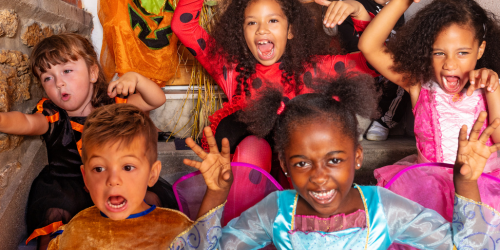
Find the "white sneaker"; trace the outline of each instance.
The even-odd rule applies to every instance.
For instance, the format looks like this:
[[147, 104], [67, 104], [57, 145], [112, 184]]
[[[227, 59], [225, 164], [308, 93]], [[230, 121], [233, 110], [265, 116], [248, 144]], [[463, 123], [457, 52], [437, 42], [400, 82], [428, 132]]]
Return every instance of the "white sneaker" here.
[[389, 134], [389, 129], [385, 127], [376, 121], [374, 121], [368, 130], [366, 134], [366, 138], [369, 140], [374, 141], [381, 141], [386, 140]]

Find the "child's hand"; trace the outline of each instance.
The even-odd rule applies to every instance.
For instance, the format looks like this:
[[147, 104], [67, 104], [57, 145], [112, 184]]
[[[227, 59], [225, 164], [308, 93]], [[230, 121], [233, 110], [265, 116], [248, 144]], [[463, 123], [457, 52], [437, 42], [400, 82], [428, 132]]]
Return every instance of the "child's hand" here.
[[316, 3], [325, 6], [329, 6], [325, 14], [323, 22], [324, 26], [328, 28], [332, 28], [343, 23], [346, 18], [350, 15], [357, 19], [363, 20], [368, 19], [366, 20], [371, 20], [371, 18], [366, 10], [362, 4], [356, 1], [351, 0], [345, 1], [337, 1], [319, 0], [315, 0]]
[[483, 110], [480, 114], [472, 129], [468, 140], [467, 137], [467, 126], [463, 125], [460, 131], [459, 137], [457, 157], [454, 169], [454, 179], [465, 182], [476, 182], [482, 173], [487, 161], [491, 154], [499, 150], [500, 150], [500, 144], [496, 144], [491, 146], [487, 146], [486, 143], [488, 139], [495, 130], [500, 124], [500, 119], [496, 119], [484, 130], [479, 137], [480, 131], [487, 117], [487, 113]]
[[219, 153], [215, 139], [209, 126], [203, 129], [210, 148], [210, 153], [207, 153], [190, 138], [186, 138], [186, 144], [204, 161], [200, 162], [188, 159], [184, 159], [184, 164], [199, 169], [204, 178], [209, 190], [216, 191], [229, 192], [233, 180], [230, 162], [230, 149], [229, 142], [225, 137], [222, 141], [222, 151]]
[[492, 70], [484, 68], [476, 70], [470, 71], [469, 76], [470, 85], [467, 91], [467, 95], [470, 96], [477, 89], [481, 88], [485, 88], [485, 91], [494, 92], [495, 92], [498, 87], [499, 83], [499, 78], [497, 73]]
[[134, 94], [136, 90], [136, 87], [139, 81], [139, 77], [137, 73], [133, 72], [127, 72], [121, 77], [117, 80], [110, 83], [109, 83], [107, 92], [108, 92], [108, 97], [113, 98], [119, 95], [127, 96], [131, 94]]

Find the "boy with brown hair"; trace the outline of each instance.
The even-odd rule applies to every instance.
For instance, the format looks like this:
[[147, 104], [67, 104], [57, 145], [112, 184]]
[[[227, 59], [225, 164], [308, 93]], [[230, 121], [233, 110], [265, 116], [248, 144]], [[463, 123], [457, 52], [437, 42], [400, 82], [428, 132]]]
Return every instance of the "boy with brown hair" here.
[[[55, 233], [57, 237], [51, 241], [48, 249], [143, 249], [190, 248], [197, 245], [197, 249], [210, 248], [219, 241], [210, 242], [205, 239], [220, 238], [220, 230], [210, 230], [214, 227], [220, 229], [220, 218], [232, 181], [232, 176], [229, 157], [229, 143], [226, 139], [220, 154], [216, 146], [212, 147], [210, 153], [206, 153], [190, 139], [185, 142], [203, 159], [203, 163], [185, 159], [184, 163], [200, 170], [207, 184], [207, 190], [198, 215], [198, 220], [193, 222], [179, 211], [148, 205], [144, 200], [148, 186], [154, 185], [160, 176], [161, 162], [157, 160], [157, 134], [156, 129], [150, 118], [134, 106], [126, 104], [114, 104], [96, 109], [88, 116], [82, 137], [83, 143], [81, 171], [87, 188], [95, 205], [79, 213], [67, 224], [63, 226]], [[215, 145], [215, 141], [209, 129], [204, 129], [210, 144]], [[187, 238], [192, 232], [196, 232], [198, 242], [192, 242], [193, 238]]]

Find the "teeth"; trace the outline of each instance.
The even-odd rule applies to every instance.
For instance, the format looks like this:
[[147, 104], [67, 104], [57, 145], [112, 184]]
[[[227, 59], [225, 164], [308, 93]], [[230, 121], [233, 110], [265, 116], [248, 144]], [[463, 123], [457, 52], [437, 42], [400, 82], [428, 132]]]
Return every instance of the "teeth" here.
[[334, 192], [334, 190], [329, 190], [331, 191], [326, 191], [316, 192], [310, 191], [310, 194], [316, 198], [321, 200], [322, 199], [327, 199], [331, 198]]
[[124, 200], [121, 204], [117, 205], [113, 205], [109, 200], [107, 202], [109, 206], [116, 209], [121, 208], [126, 204], [126, 200]]
[[267, 41], [259, 41], [258, 43], [259, 45], [263, 45], [271, 42]]

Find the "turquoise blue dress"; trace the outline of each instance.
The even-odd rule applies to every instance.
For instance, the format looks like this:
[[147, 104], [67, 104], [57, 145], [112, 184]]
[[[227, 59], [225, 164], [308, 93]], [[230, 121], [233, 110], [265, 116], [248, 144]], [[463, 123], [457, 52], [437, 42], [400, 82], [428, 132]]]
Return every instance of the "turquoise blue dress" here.
[[416, 203], [382, 188], [373, 186], [356, 186], [364, 203], [366, 216], [366, 228], [355, 227], [333, 232], [323, 232], [319, 231], [307, 232], [295, 230], [294, 219], [298, 196], [295, 190], [278, 191], [270, 194], [266, 198], [231, 221], [227, 226], [223, 228], [220, 243], [222, 249], [259, 249], [272, 243], [279, 249], [320, 249], [324, 250], [333, 249], [386, 249], [394, 242], [405, 244], [422, 249], [453, 249], [454, 245], [459, 249], [496, 249], [500, 236], [497, 228], [500, 223], [500, 214], [489, 206], [469, 200], [458, 195], [455, 196], [453, 223], [449, 223], [443, 217], [433, 210], [427, 209]]

